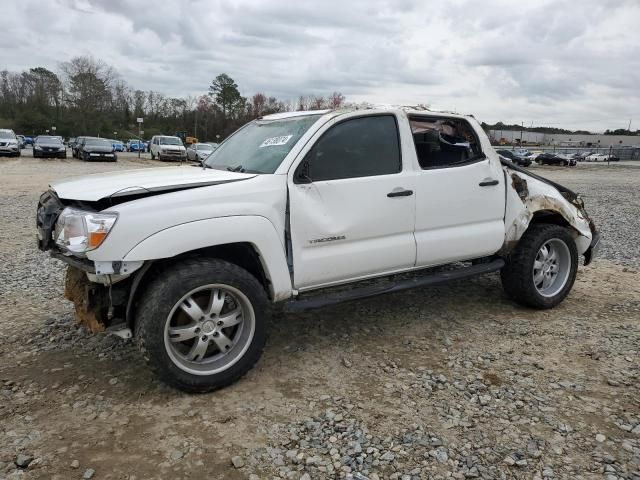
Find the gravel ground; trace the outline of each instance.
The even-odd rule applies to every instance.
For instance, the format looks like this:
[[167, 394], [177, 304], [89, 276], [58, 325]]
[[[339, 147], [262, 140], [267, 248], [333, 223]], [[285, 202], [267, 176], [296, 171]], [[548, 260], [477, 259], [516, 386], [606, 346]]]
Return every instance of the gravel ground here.
[[559, 307], [546, 312], [523, 309], [505, 298], [495, 275], [433, 288], [405, 292], [303, 314], [276, 316], [263, 360], [241, 382], [221, 391], [204, 395], [186, 395], [159, 384], [147, 371], [133, 345], [105, 335], [91, 335], [74, 323], [70, 305], [62, 299], [62, 266], [35, 248], [33, 214], [39, 193], [53, 180], [86, 173], [164, 164], [121, 154], [118, 166], [67, 160], [0, 159], [0, 478], [94, 479], [293, 478], [411, 479], [640, 479], [640, 273], [639, 203], [640, 165], [580, 165], [574, 169], [538, 167], [539, 172], [582, 192], [604, 238], [602, 256], [590, 267], [581, 267], [572, 295]]

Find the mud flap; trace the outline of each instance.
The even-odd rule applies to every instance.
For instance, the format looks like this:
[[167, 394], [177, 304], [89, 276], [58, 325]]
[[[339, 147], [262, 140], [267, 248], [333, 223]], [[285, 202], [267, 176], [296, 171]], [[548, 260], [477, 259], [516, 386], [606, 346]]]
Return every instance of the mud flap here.
[[98, 285], [93, 284], [88, 280], [85, 272], [70, 265], [67, 269], [65, 279], [65, 298], [74, 303], [75, 309], [75, 315], [78, 323], [84, 325], [93, 333], [104, 331], [107, 323], [107, 315], [109, 307], [108, 296], [105, 288]]

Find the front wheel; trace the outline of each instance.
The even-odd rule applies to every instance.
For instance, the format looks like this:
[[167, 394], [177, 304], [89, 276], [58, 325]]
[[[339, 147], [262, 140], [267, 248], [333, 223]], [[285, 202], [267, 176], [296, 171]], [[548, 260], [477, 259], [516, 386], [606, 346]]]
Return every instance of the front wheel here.
[[552, 308], [562, 302], [569, 293], [575, 281], [578, 265], [578, 254], [574, 240], [566, 228], [560, 226], [547, 224], [535, 224], [530, 226], [506, 260], [506, 264], [501, 273], [502, 285], [507, 295], [522, 305], [540, 309]]
[[152, 150], [151, 151], [151, 159], [154, 160], [155, 160], [155, 156]]
[[146, 291], [137, 309], [136, 335], [138, 343], [149, 365], [161, 380], [181, 390], [189, 392], [207, 392], [226, 386], [236, 381], [251, 369], [261, 356], [266, 338], [267, 323], [270, 315], [270, 304], [264, 288], [256, 278], [244, 269], [225, 261], [216, 259], [188, 259], [158, 278]]

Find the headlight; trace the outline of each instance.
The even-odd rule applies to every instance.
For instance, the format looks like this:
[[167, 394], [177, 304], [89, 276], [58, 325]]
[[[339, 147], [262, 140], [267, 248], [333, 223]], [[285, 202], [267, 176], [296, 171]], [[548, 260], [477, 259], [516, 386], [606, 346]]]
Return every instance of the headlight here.
[[98, 248], [103, 242], [117, 220], [117, 214], [113, 213], [101, 213], [78, 210], [73, 208], [68, 207], [63, 210], [57, 221], [54, 234], [56, 244], [62, 248], [71, 252], [81, 254]]
[[39, 150], [43, 149], [42, 148], [42, 147], [36, 145], [35, 147], [34, 145], [34, 149]]

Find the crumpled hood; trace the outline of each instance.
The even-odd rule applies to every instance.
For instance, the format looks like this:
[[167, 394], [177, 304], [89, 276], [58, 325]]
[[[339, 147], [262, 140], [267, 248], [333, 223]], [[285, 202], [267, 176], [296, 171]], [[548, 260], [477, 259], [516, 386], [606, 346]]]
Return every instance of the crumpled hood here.
[[91, 202], [110, 197], [118, 197], [143, 193], [168, 191], [212, 185], [247, 179], [256, 176], [251, 174], [210, 169], [205, 169], [189, 166], [178, 166], [141, 169], [90, 175], [52, 184], [51, 187], [61, 199], [77, 200]]

